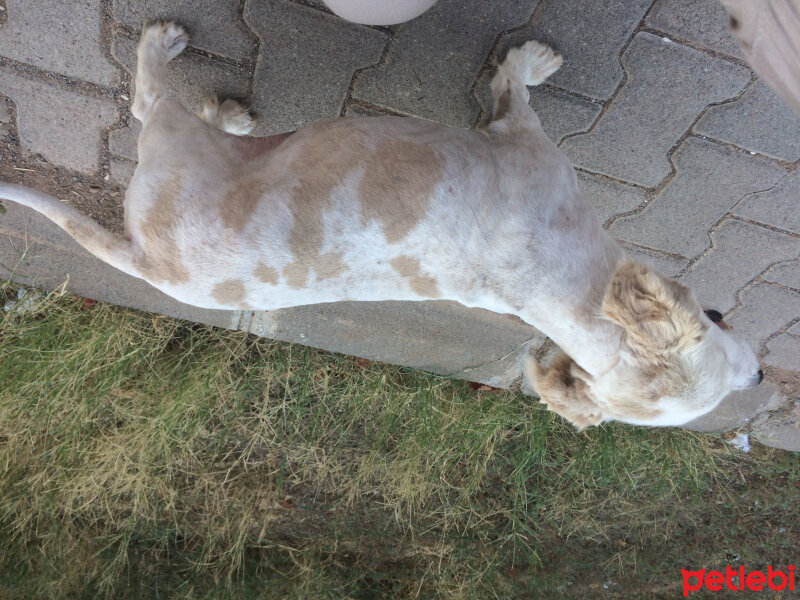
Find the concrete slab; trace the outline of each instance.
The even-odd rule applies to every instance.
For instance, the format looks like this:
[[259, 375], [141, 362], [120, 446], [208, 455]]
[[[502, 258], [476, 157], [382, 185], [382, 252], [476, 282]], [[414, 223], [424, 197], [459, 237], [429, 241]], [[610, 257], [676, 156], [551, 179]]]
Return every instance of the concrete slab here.
[[800, 168], [796, 168], [771, 189], [746, 196], [731, 210], [732, 214], [785, 230], [800, 235]]
[[800, 399], [790, 399], [764, 423], [754, 428], [753, 435], [760, 443], [789, 451], [800, 452]]
[[529, 348], [538, 349], [545, 339], [541, 333], [514, 317], [477, 309], [469, 309], [455, 302], [429, 301], [425, 302], [345, 302], [304, 306], [275, 311], [250, 313], [252, 317], [243, 319], [243, 329], [272, 338], [448, 375], [501, 387], [510, 387], [521, 375], [521, 358], [527, 354]]
[[775, 163], [690, 136], [672, 156], [677, 174], [640, 213], [618, 219], [609, 230], [615, 237], [644, 246], [687, 257], [697, 256], [710, 245], [708, 230], [744, 196], [772, 187], [785, 175], [785, 171]]
[[339, 116], [355, 71], [377, 63], [388, 40], [385, 33], [363, 26], [350, 24], [338, 18], [298, 4], [271, 0], [252, 0], [246, 7], [246, 19], [261, 41], [259, 56], [255, 72], [252, 107], [259, 118], [253, 135], [262, 135], [295, 130], [311, 121]]
[[647, 248], [628, 243], [622, 242], [620, 244], [627, 254], [635, 260], [640, 262], [656, 270], [660, 273], [666, 276], [675, 278], [689, 263], [688, 259], [669, 255]]
[[419, 17], [397, 28], [381, 63], [357, 74], [353, 87], [354, 97], [407, 114], [411, 114], [444, 123], [466, 127], [474, 123], [478, 115], [478, 106], [471, 93], [474, 83], [496, 40], [503, 31], [523, 25], [529, 20], [537, 0], [494, 3], [488, 3], [481, 0], [439, 0], [432, 8]]
[[795, 237], [758, 226], [734, 220], [726, 220], [711, 234], [712, 248], [693, 265], [681, 281], [693, 289], [698, 299], [704, 306], [716, 309], [724, 313], [733, 308], [736, 303], [735, 293], [769, 267], [776, 262], [794, 258], [800, 255], [800, 239]]
[[800, 336], [793, 335], [788, 333], [783, 333], [767, 343], [767, 348], [769, 352], [764, 359], [764, 364], [781, 368], [793, 371], [800, 371]]
[[751, 151], [792, 162], [800, 159], [800, 119], [783, 100], [778, 97], [765, 83], [758, 81], [737, 100], [728, 104], [710, 107], [693, 129], [696, 133], [736, 145]]
[[[732, 98], [742, 91], [750, 78], [750, 70], [698, 51], [640, 31], [621, 58], [629, 78], [591, 132], [569, 138], [561, 145], [564, 152], [578, 165], [590, 170], [649, 187], [657, 186], [672, 170], [667, 157], [670, 150], [709, 104]], [[675, 90], [681, 90], [680, 96], [676, 98]]]
[[645, 19], [646, 26], [662, 31], [680, 40], [686, 41], [694, 45], [742, 59], [742, 54], [733, 35], [729, 31], [727, 14], [719, 0], [657, 0]]
[[72, 0], [68, 5], [58, 0], [25, 0], [20, 2], [10, 2], [7, 8], [7, 21], [3, 26], [0, 38], [0, 55], [50, 71], [102, 85], [109, 86], [117, 85], [120, 81], [118, 71], [102, 52], [100, 40], [102, 8], [95, 0]]
[[145, 24], [160, 20], [170, 20], [178, 22], [187, 28], [191, 35], [191, 45], [204, 51], [239, 60], [248, 60], [255, 49], [256, 40], [239, 15], [240, 0], [218, 0], [202, 3], [202, 7], [192, 0], [113, 0], [113, 13], [115, 19], [138, 32]]
[[596, 175], [578, 172], [577, 177], [580, 190], [590, 201], [597, 212], [600, 222], [604, 223], [615, 215], [631, 211], [635, 209], [646, 200], [645, 191], [640, 188], [607, 179]]
[[8, 68], [0, 68], [0, 92], [11, 99], [17, 107], [17, 122], [21, 146], [25, 151], [41, 155], [50, 162], [86, 173], [94, 173], [98, 171], [101, 149], [101, 131], [118, 120], [118, 107], [112, 99], [104, 97], [91, 97], [72, 90], [67, 84], [25, 77]]
[[756, 388], [734, 392], [730, 394], [710, 413], [692, 421], [683, 427], [687, 429], [700, 432], [721, 432], [745, 426], [757, 419], [758, 416], [778, 408], [783, 405], [786, 401], [779, 388], [772, 382], [766, 380]]

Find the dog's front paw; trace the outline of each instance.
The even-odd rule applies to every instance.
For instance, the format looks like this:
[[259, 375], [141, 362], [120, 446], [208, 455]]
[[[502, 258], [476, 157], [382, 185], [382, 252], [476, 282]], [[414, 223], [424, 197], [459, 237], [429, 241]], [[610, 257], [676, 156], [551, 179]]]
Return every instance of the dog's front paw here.
[[189, 35], [183, 27], [175, 23], [169, 22], [161, 22], [149, 26], [144, 31], [142, 37], [142, 44], [151, 44], [161, 48], [167, 53], [167, 60], [171, 60], [180, 54], [187, 46], [189, 39]]

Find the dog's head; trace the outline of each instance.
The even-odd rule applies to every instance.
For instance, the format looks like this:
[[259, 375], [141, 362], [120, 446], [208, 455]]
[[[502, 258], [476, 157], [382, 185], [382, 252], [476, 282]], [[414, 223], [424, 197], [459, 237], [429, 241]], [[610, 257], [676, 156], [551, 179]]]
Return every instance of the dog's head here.
[[543, 403], [581, 429], [610, 419], [640, 425], [681, 425], [712, 410], [728, 392], [758, 385], [763, 377], [754, 353], [743, 341], [736, 339], [716, 311], [703, 312], [688, 288], [632, 261], [626, 260], [617, 269], [606, 291], [602, 306], [603, 316], [623, 329], [622, 343], [617, 362], [609, 371], [594, 378], [562, 352], [546, 370], [531, 359], [526, 372]]

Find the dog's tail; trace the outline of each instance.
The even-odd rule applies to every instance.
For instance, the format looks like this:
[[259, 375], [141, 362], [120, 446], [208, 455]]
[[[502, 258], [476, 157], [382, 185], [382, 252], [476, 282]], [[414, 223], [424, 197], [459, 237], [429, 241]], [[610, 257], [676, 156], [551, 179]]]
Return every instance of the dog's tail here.
[[134, 258], [139, 253], [135, 251], [134, 244], [129, 240], [111, 233], [96, 222], [72, 207], [48, 195], [24, 186], [0, 182], [0, 200], [9, 200], [37, 211], [65, 230], [69, 235], [90, 252], [105, 262], [124, 272], [137, 277], [143, 277], [134, 264]]

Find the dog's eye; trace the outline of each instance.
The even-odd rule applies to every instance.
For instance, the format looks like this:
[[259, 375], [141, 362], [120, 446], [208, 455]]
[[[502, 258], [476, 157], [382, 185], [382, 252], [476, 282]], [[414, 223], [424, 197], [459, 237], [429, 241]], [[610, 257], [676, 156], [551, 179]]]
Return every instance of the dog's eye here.
[[704, 311], [706, 315], [712, 322], [717, 323], [721, 323], [723, 320], [723, 315], [718, 311], [713, 309], [709, 309]]

